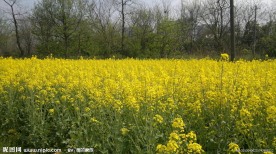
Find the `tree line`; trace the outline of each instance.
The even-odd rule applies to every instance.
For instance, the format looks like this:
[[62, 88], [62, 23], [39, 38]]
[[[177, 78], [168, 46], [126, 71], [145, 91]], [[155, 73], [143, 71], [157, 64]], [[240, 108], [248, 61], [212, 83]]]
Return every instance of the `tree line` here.
[[[31, 10], [27, 12], [21, 7], [24, 1], [12, 0], [2, 0], [5, 7], [2, 7], [0, 18], [0, 54], [3, 56], [26, 56], [37, 55], [43, 57], [51, 55], [58, 57], [63, 57], [67, 58], [80, 56], [106, 58], [112, 57], [159, 58], [182, 57], [192, 55], [197, 56], [217, 56], [221, 53], [230, 53], [230, 12], [229, 1], [221, 0], [182, 0], [182, 3], [176, 6], [172, 5], [170, 1], [162, 0], [159, 3], [148, 6], [141, 0], [43, 0], [36, 2]], [[263, 57], [265, 55], [272, 57], [276, 56], [276, 28], [275, 12], [273, 8], [269, 9], [264, 9], [265, 4], [261, 1], [243, 0], [235, 1], [235, 34], [237, 55], [255, 58]]]

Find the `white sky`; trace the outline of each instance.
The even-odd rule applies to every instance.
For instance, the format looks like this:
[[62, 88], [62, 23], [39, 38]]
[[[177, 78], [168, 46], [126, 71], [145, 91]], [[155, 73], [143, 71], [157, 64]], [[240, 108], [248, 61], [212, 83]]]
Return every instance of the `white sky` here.
[[[161, 5], [162, 1], [171, 1], [172, 7], [171, 9], [176, 8], [180, 6], [179, 3], [180, 5], [181, 0], [140, 0], [143, 1], [147, 5], [154, 5], [160, 3]], [[35, 2], [37, 2], [40, 0], [17, 0], [21, 5], [22, 3], [23, 8], [21, 9], [25, 9], [27, 12], [27, 10], [32, 8]], [[262, 1], [268, 4], [268, 7], [271, 7], [272, 3], [272, 1], [276, 4], [276, 0], [263, 0]], [[0, 11], [2, 8], [2, 10], [6, 8], [7, 5], [5, 4], [3, 0], [0, 0]], [[251, 0], [254, 1], [256, 0]]]
[[[28, 7], [32, 7], [34, 3], [34, 2], [38, 2], [40, 0], [18, 0], [18, 2], [19, 2], [25, 6]], [[141, 0], [149, 4], [151, 3], [151, 4], [155, 3], [155, 4], [159, 2], [160, 3], [163, 1], [161, 0]], [[182, 1], [180, 0], [170, 0], [172, 3], [173, 4], [175, 5], [180, 3]], [[263, 0], [264, 2], [269, 3], [274, 0]], [[0, 0], [0, 6], [4, 5], [3, 4], [3, 0]]]

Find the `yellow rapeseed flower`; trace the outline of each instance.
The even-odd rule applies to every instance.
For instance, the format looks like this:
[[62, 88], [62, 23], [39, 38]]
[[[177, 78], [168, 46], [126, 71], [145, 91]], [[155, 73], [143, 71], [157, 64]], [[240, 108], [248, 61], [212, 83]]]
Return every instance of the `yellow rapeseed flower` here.
[[221, 55], [221, 59], [225, 61], [228, 61], [229, 59], [229, 55], [226, 53], [222, 53]]
[[100, 122], [94, 117], [93, 116], [90, 120], [91, 123], [94, 123], [99, 124]]
[[85, 107], [85, 112], [89, 112], [91, 109], [89, 107]]
[[158, 144], [156, 148], [156, 152], [159, 153], [165, 153], [167, 151], [167, 147], [165, 145], [159, 144]]
[[267, 114], [267, 118], [266, 119], [268, 123], [272, 123], [273, 124], [274, 123], [275, 125], [276, 121], [276, 106], [271, 106], [266, 109]]
[[172, 127], [174, 128], [178, 128], [183, 129], [183, 128], [185, 125], [183, 120], [181, 119], [183, 118], [176, 118], [173, 120]]
[[130, 130], [126, 128], [121, 128], [121, 134], [125, 136], [126, 135], [128, 134]]
[[158, 123], [161, 123], [159, 124], [163, 123], [163, 117], [161, 115], [157, 114], [156, 114], [153, 119]]
[[56, 111], [54, 109], [50, 109], [47, 111], [51, 114], [52, 114]]
[[170, 135], [169, 139], [172, 140], [177, 140], [175, 141], [180, 140], [180, 138], [178, 134], [174, 132], [173, 131]]
[[168, 152], [176, 152], [177, 151], [179, 147], [176, 141], [172, 140], [168, 140], [170, 141], [168, 142], [166, 147], [168, 148], [166, 148]]
[[[276, 59], [264, 61], [255, 60], [248, 62], [242, 59], [234, 63], [222, 62], [229, 59], [228, 54], [223, 54], [220, 62], [208, 59], [194, 60], [136, 60], [132, 59], [120, 60], [85, 60], [47, 59], [43, 60], [35, 58], [27, 59], [0, 58], [0, 102], [4, 105], [0, 106], [0, 111], [5, 111], [7, 107], [12, 109], [28, 105], [22, 113], [24, 117], [34, 118], [46, 108], [46, 114], [59, 117], [57, 109], [65, 109], [61, 112], [69, 116], [87, 117], [86, 122], [95, 126], [94, 130], [101, 129], [94, 124], [107, 124], [112, 119], [118, 122], [122, 120], [127, 123], [139, 124], [131, 126], [123, 124], [117, 131], [125, 135], [136, 129], [152, 129], [152, 135], [157, 138], [155, 142], [159, 141], [160, 132], [168, 135], [163, 145], [159, 145], [157, 149], [163, 149], [163, 153], [168, 153], [167, 148], [174, 152], [173, 140], [179, 148], [174, 153], [187, 152], [188, 144], [196, 143], [196, 137], [195, 132], [200, 131], [201, 138], [217, 139], [218, 130], [215, 129], [217, 124], [227, 128], [234, 122], [233, 131], [228, 130], [224, 132], [226, 137], [235, 136], [238, 141], [245, 137], [250, 138], [246, 144], [256, 143], [258, 148], [267, 147], [276, 149], [276, 142], [275, 135], [263, 139], [262, 134], [273, 134], [276, 130], [275, 126], [276, 120], [276, 83]], [[189, 128], [195, 128], [194, 132], [184, 133], [185, 123], [181, 117], [189, 118]], [[7, 112], [2, 112], [5, 117], [10, 118]], [[165, 121], [171, 119], [170, 128]], [[95, 115], [99, 119], [89, 117], [91, 115]], [[230, 149], [235, 149], [233, 143]], [[192, 127], [196, 125], [203, 128]], [[145, 127], [150, 127], [154, 125], [154, 129]], [[139, 136], [143, 138], [146, 133]], [[232, 138], [226, 138], [225, 142]], [[81, 127], [90, 126], [85, 124]], [[27, 115], [34, 114], [34, 116]]]
[[240, 150], [239, 146], [235, 143], [231, 142], [228, 146], [228, 153], [236, 153], [240, 154]]
[[189, 132], [186, 136], [186, 137], [189, 141], [189, 142], [193, 143], [191, 142], [196, 142], [197, 138], [195, 133], [193, 131]]
[[200, 144], [196, 143], [189, 143], [187, 147], [188, 153], [195, 154], [200, 154], [204, 152], [202, 149], [202, 146]]

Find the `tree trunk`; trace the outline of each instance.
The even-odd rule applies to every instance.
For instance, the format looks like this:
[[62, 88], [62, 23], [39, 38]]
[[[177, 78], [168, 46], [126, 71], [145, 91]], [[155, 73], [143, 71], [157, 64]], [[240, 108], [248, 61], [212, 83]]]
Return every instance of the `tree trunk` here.
[[253, 58], [255, 58], [256, 51], [255, 53], [256, 45], [256, 32], [257, 18], [257, 9], [258, 9], [256, 5], [255, 6], [255, 10], [254, 14], [255, 12], [254, 16], [255, 14], [254, 19], [254, 34], [253, 38], [254, 36], [253, 41], [253, 51], [252, 49], [253, 54]]
[[121, 9], [122, 21], [122, 32], [121, 36], [122, 34], [121, 39], [121, 53], [124, 54], [125, 54], [124, 47], [125, 33], [125, 14], [124, 10], [125, 4], [124, 0], [122, 0], [121, 3], [122, 3], [121, 7], [122, 11]]
[[230, 0], [230, 18], [231, 34], [231, 61], [234, 61], [235, 57], [235, 31], [234, 16], [234, 0]]

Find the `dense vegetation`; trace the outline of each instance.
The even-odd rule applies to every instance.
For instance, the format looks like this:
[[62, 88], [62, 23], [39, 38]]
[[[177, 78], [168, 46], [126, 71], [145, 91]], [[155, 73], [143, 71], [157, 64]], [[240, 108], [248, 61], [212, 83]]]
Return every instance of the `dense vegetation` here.
[[[266, 3], [249, 0], [237, 0], [235, 4], [235, 32], [237, 57], [234, 62], [229, 62], [230, 39], [229, 10], [229, 2], [224, 0], [183, 0], [180, 6], [173, 5], [167, 0], [147, 6], [140, 0], [39, 0], [26, 12], [22, 6], [28, 1], [10, 0], [0, 0], [0, 147], [45, 148], [55, 148], [62, 149], [83, 147], [94, 148], [94, 153], [239, 153], [246, 150], [260, 150], [255, 152], [271, 154], [276, 150], [276, 62], [272, 57], [276, 57], [276, 22], [273, 7], [265, 10], [260, 8]], [[252, 60], [246, 62], [243, 58]]]
[[[20, 7], [24, 1], [6, 0], [7, 3], [2, 4], [8, 7], [3, 7], [1, 12], [6, 12], [0, 18], [0, 53], [5, 56], [29, 56], [33, 54], [44, 57], [51, 54], [56, 57], [74, 57], [81, 56], [105, 58], [116, 56], [117, 57], [158, 58], [196, 56], [219, 56], [220, 53], [229, 52], [229, 2], [222, 0], [199, 0], [195, 1], [183, 0], [183, 4], [178, 6], [170, 5], [170, 1], [163, 1], [154, 5], [148, 6], [144, 5], [142, 0], [62, 0], [43, 0], [36, 2], [32, 9], [26, 13]], [[249, 58], [264, 58], [267, 54], [269, 57], [276, 56], [276, 29], [274, 9], [261, 9], [266, 4], [259, 2], [254, 3], [250, 0], [240, 1], [236, 0], [236, 41], [237, 55]]]
[[51, 59], [39, 60], [34, 57], [30, 59], [0, 59], [0, 145], [7, 146], [20, 146], [24, 148], [66, 148], [89, 147], [94, 148], [96, 153], [203, 153], [203, 149], [206, 153], [238, 153], [238, 149], [257, 149], [259, 153], [266, 151], [275, 152], [276, 148], [276, 60], [260, 61], [238, 61], [234, 63], [225, 61], [217, 61], [205, 59], [199, 60], [135, 60], [131, 59], [121, 60], [75, 60]]

